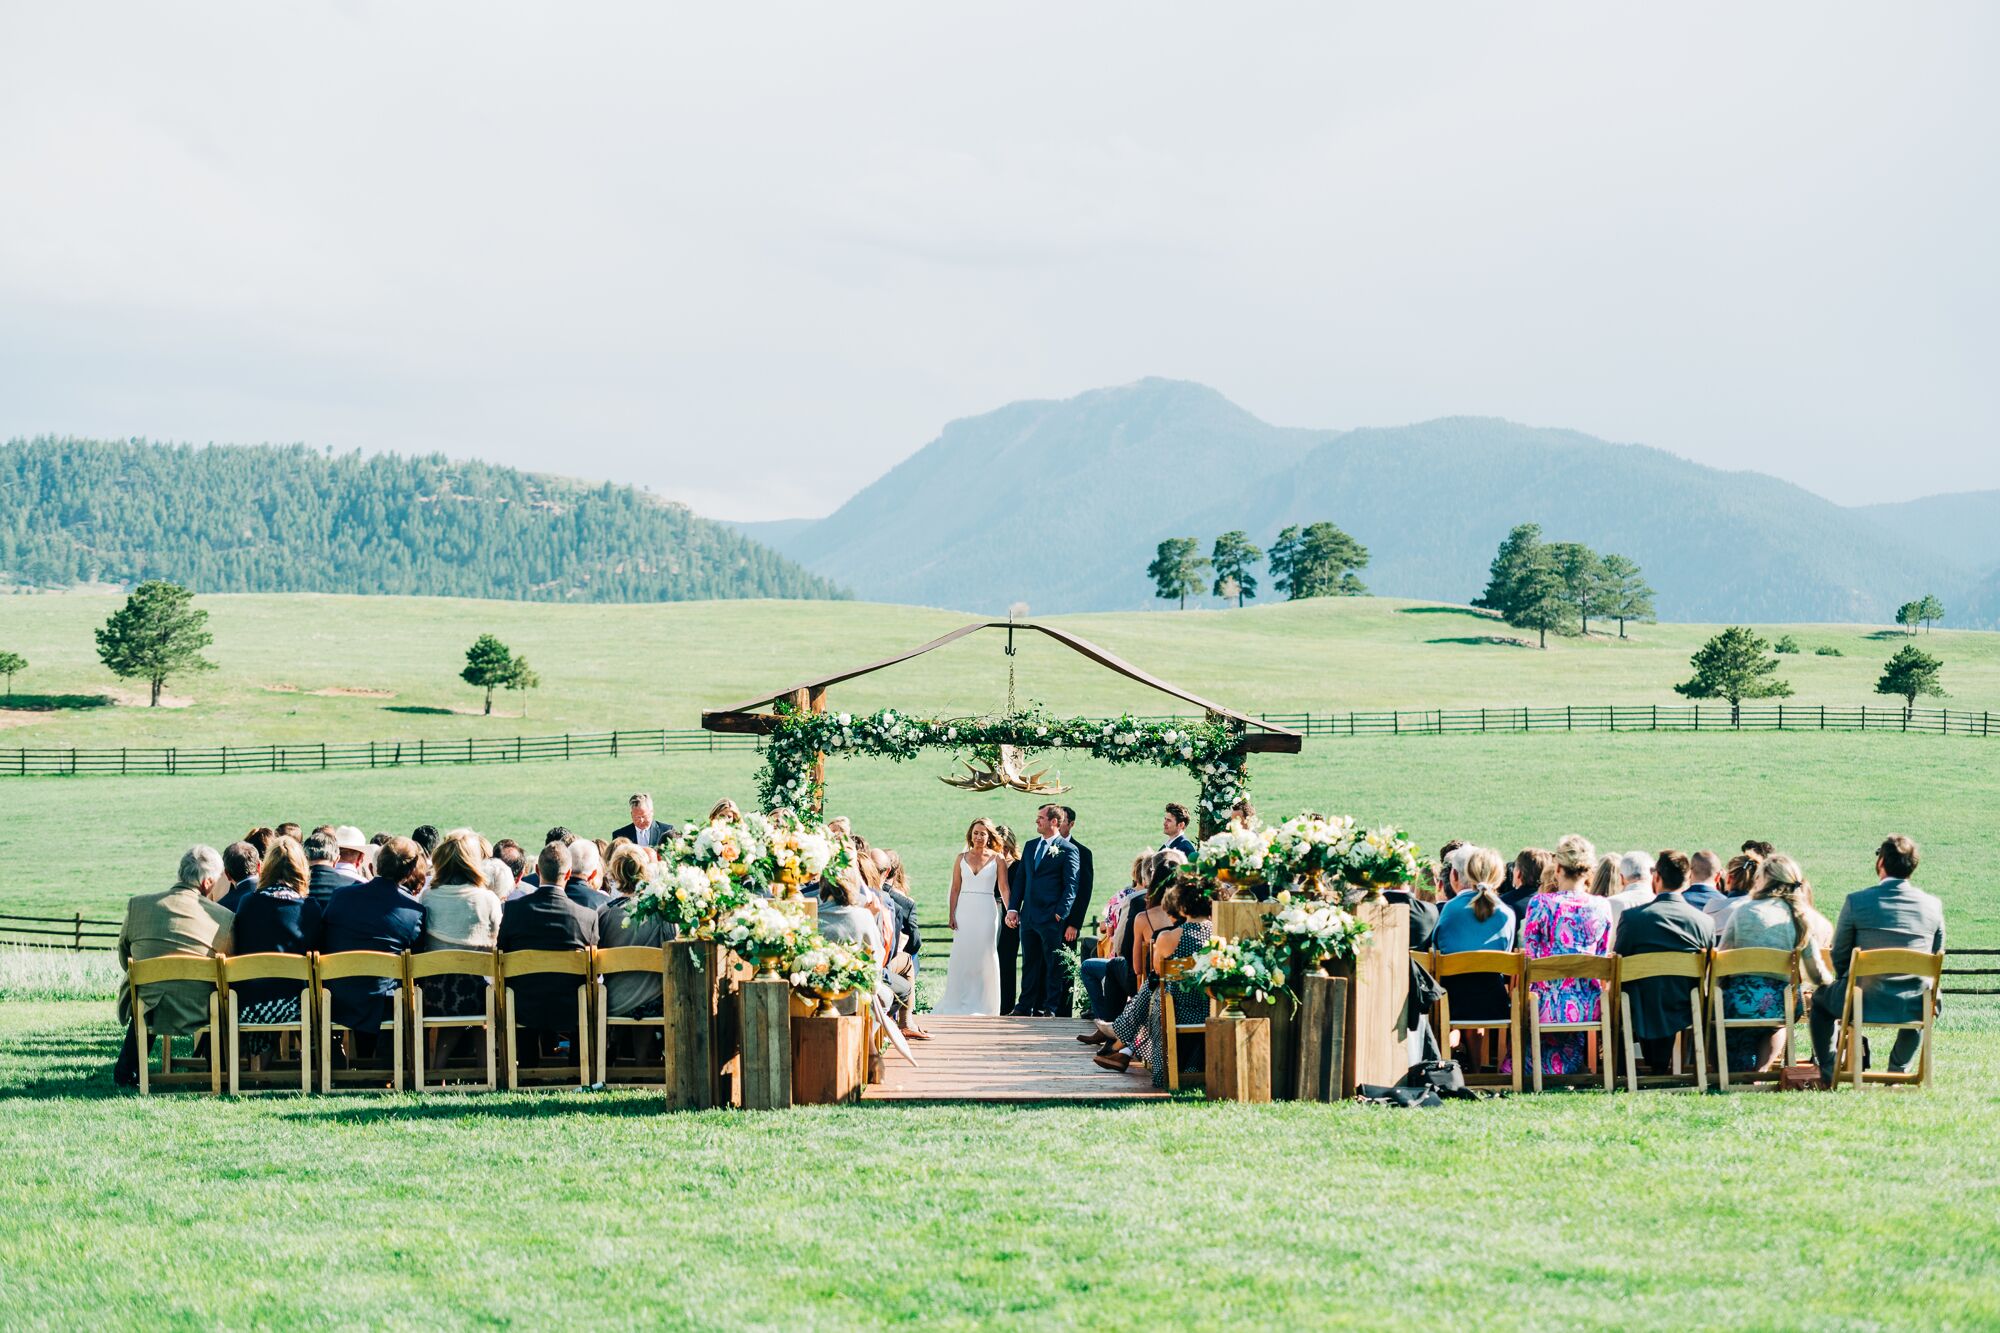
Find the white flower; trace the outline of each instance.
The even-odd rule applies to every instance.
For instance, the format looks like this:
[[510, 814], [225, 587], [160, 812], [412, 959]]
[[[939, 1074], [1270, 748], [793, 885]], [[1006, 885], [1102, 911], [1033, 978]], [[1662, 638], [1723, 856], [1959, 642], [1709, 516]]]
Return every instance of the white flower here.
[[841, 713], [838, 717], [838, 724], [843, 728], [851, 727], [852, 719], [851, 713]]

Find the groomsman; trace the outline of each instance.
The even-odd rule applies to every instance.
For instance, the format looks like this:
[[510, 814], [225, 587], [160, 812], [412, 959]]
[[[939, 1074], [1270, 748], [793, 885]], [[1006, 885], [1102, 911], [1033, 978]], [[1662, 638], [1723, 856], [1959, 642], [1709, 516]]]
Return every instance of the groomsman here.
[[[1066, 920], [1064, 947], [1073, 955], [1080, 955], [1080, 939], [1086, 926], [1094, 888], [1094, 862], [1091, 850], [1074, 837], [1076, 813], [1072, 807], [1061, 806], [1060, 834], [1076, 848], [1079, 860], [1078, 886], [1074, 905]], [[1074, 993], [1072, 988], [1071, 1002], [1056, 1007], [1072, 1016], [1080, 1016], [1081, 1012], [1074, 1003]]]
[[1015, 1016], [1053, 1016], [1058, 1006], [1068, 1009], [1058, 957], [1077, 894], [1080, 862], [1075, 846], [1060, 834], [1062, 811], [1048, 804], [1037, 812], [1038, 837], [1024, 846], [1020, 860], [1010, 871], [1010, 892], [1005, 922], [1020, 931], [1022, 962], [1019, 998], [1012, 1012]]
[[1197, 849], [1193, 841], [1186, 836], [1186, 830], [1190, 821], [1187, 809], [1179, 803], [1169, 802], [1164, 806], [1163, 833], [1166, 840], [1160, 850], [1178, 850], [1190, 861], [1195, 860]]

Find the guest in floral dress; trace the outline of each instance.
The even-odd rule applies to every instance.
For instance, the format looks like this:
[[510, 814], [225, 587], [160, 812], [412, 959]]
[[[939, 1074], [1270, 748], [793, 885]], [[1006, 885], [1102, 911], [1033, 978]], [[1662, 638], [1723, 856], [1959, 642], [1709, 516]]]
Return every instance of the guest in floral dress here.
[[[1160, 932], [1152, 942], [1153, 974], [1112, 1025], [1119, 1042], [1144, 1056], [1155, 1088], [1166, 1088], [1168, 1062], [1178, 1058], [1178, 1047], [1164, 1032], [1164, 1010], [1158, 990], [1162, 983], [1172, 987], [1177, 1026], [1205, 1023], [1210, 1006], [1205, 989], [1187, 982], [1162, 982], [1157, 972], [1166, 962], [1193, 957], [1207, 946], [1212, 934], [1212, 907], [1200, 882], [1178, 877], [1167, 891], [1165, 907], [1180, 923]], [[1122, 1072], [1132, 1058], [1111, 1048], [1095, 1057], [1099, 1064]]]
[[[1596, 864], [1595, 848], [1587, 839], [1569, 834], [1558, 843], [1553, 881], [1528, 902], [1523, 928], [1524, 952], [1529, 959], [1571, 954], [1604, 955], [1610, 951], [1613, 915], [1606, 899], [1590, 895], [1586, 883]], [[1600, 1018], [1602, 984], [1596, 980], [1565, 978], [1532, 983], [1541, 1023], [1593, 1022]], [[1567, 1075], [1583, 1072], [1587, 1061], [1587, 1032], [1546, 1033], [1542, 1039], [1542, 1074]], [[1609, 1052], [1600, 1052], [1600, 1059], [1609, 1058]]]
[[[1769, 948], [1790, 951], [1804, 986], [1830, 985], [1833, 979], [1826, 955], [1832, 941], [1832, 925], [1812, 907], [1811, 890], [1794, 858], [1776, 854], [1762, 862], [1750, 895], [1729, 913], [1720, 938], [1720, 949]], [[1769, 1018], [1777, 1025], [1783, 1023], [1785, 976], [1752, 974], [1724, 977], [1719, 990], [1725, 1019]], [[1778, 1026], [1768, 1029], [1730, 1029], [1727, 1034], [1727, 1055], [1730, 1072], [1756, 1072], [1785, 1057]], [[1794, 1014], [1805, 1013], [1801, 1002]]]

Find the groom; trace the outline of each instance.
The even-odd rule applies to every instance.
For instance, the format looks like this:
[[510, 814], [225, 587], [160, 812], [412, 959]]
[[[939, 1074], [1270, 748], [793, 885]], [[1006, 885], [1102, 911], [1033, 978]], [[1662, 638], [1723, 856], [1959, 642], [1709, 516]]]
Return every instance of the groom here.
[[1063, 948], [1067, 919], [1075, 903], [1079, 889], [1080, 861], [1075, 845], [1060, 835], [1062, 812], [1057, 806], [1045, 805], [1036, 813], [1038, 836], [1024, 848], [1011, 883], [1006, 925], [1020, 929], [1023, 973], [1015, 1016], [1053, 1016], [1059, 1008], [1069, 1011], [1058, 953]]

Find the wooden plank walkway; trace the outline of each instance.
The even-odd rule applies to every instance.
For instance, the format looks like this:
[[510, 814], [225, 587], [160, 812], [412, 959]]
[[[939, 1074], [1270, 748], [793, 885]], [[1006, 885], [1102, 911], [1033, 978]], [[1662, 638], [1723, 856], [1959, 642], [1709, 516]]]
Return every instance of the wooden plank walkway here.
[[884, 1055], [884, 1082], [867, 1087], [865, 1101], [963, 1101], [998, 1102], [1166, 1100], [1166, 1093], [1153, 1090], [1149, 1076], [1138, 1068], [1119, 1076], [1092, 1063], [1093, 1051], [1074, 1040], [1084, 1021], [1064, 1018], [958, 1017], [923, 1015], [921, 1021], [933, 1040], [910, 1043], [918, 1065], [913, 1067], [892, 1049]]

